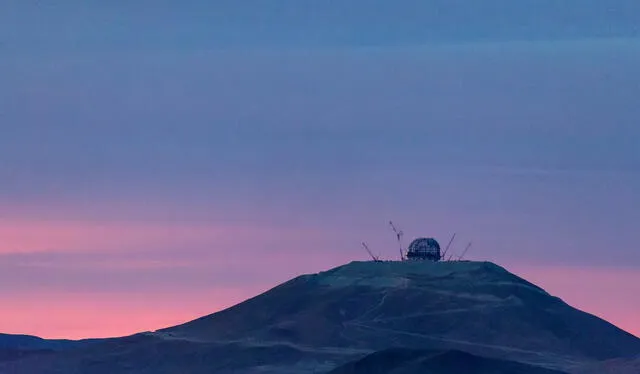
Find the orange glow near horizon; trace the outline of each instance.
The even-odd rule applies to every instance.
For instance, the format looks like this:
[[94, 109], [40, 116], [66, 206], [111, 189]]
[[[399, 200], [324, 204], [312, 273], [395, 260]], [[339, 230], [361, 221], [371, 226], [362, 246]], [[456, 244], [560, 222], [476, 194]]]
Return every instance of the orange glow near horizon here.
[[[163, 292], [159, 290], [150, 290], [144, 294], [110, 294], [106, 293], [84, 294], [34, 294], [12, 298], [12, 302], [0, 310], [1, 331], [6, 333], [29, 334], [50, 338], [65, 338], [78, 339], [82, 338], [123, 336], [143, 331], [150, 331], [178, 324], [224, 309], [266, 290], [276, 284], [263, 284], [248, 287], [228, 289], [213, 287], [208, 291], [199, 293], [177, 292]], [[530, 267], [519, 267], [521, 275], [540, 285], [553, 295], [558, 296], [573, 306], [603, 318], [633, 334], [640, 337], [640, 321], [637, 315], [640, 306], [640, 302], [632, 297], [639, 283], [626, 283], [632, 281], [640, 282], [640, 273], [630, 271], [618, 278], [619, 273], [606, 270]], [[600, 286], [586, 290], [583, 284], [593, 284], [595, 279]]]
[[156, 290], [145, 295], [89, 294], [38, 294], [12, 298], [11, 304], [0, 309], [0, 319], [3, 333], [26, 334], [55, 339], [76, 339], [125, 336], [144, 331], [151, 331], [183, 323], [228, 307], [249, 296], [247, 290], [235, 289], [219, 289], [203, 294], [164, 294]]
[[514, 265], [510, 270], [531, 282], [541, 287], [554, 296], [560, 297], [564, 301], [574, 307], [601, 318], [635, 335], [640, 337], [640, 298], [635, 296], [640, 294], [640, 270], [619, 268], [540, 266]]
[[[157, 224], [64, 222], [60, 221], [0, 221], [0, 256], [44, 253], [71, 253], [124, 254], [123, 257], [88, 258], [69, 257], [36, 259], [27, 266], [36, 274], [46, 269], [47, 275], [34, 281], [15, 273], [27, 285], [14, 291], [14, 285], [0, 289], [0, 296], [7, 301], [0, 310], [0, 332], [37, 335], [47, 338], [80, 338], [120, 336], [167, 327], [218, 311], [260, 293], [297, 274], [324, 270], [350, 260], [353, 253], [337, 251], [329, 253], [322, 251], [327, 245], [320, 241], [312, 243], [308, 251], [294, 250], [312, 238], [331, 237], [326, 232], [262, 227], [227, 227]], [[640, 337], [640, 299], [631, 296], [640, 294], [640, 270], [599, 267], [533, 266], [522, 264], [514, 264], [507, 268], [578, 308], [601, 317]], [[189, 248], [193, 245], [211, 248], [202, 262], [199, 253], [190, 257], [158, 258], [149, 250], [161, 245], [176, 248]], [[109, 276], [117, 277], [122, 271], [139, 278], [146, 270], [154, 276], [132, 287], [121, 282], [117, 287], [109, 287]], [[275, 244], [279, 251], [255, 250], [249, 264], [245, 253], [226, 250], [232, 246], [246, 249], [257, 239]], [[101, 271], [104, 277], [76, 288], [77, 277], [67, 283], [59, 280], [80, 270], [86, 272]], [[194, 272], [205, 273], [224, 272], [223, 277], [233, 277], [218, 282], [207, 277], [184, 280]], [[174, 271], [181, 266], [183, 272], [174, 274], [170, 280], [162, 279], [164, 268]], [[251, 274], [252, 278], [242, 284], [245, 274]], [[126, 257], [142, 250], [144, 255]], [[276, 264], [265, 268], [264, 263]]]

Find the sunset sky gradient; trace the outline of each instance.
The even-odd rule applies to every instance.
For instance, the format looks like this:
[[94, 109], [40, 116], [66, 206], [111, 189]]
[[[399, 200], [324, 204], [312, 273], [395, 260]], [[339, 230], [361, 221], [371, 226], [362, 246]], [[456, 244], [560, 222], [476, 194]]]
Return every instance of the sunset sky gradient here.
[[0, 223], [0, 332], [71, 338], [117, 336], [177, 324], [232, 305], [299, 274], [319, 271], [367, 256], [359, 245], [364, 240], [385, 259], [398, 253], [387, 223], [390, 218], [403, 228], [408, 239], [428, 234], [444, 242], [457, 231], [456, 251], [473, 241], [469, 259], [494, 261], [574, 305], [640, 336], [640, 104], [640, 39], [632, 36], [602, 39], [589, 36], [565, 41], [520, 36], [517, 40], [462, 40], [432, 43], [411, 39], [412, 33], [361, 32], [313, 23], [301, 34], [270, 26], [273, 19], [250, 22], [252, 11], [223, 2], [219, 11], [239, 22], [217, 23], [213, 32], [203, 18], [204, 2], [178, 9], [159, 6], [149, 10], [85, 4], [47, 6], [8, 1], [0, 6]]

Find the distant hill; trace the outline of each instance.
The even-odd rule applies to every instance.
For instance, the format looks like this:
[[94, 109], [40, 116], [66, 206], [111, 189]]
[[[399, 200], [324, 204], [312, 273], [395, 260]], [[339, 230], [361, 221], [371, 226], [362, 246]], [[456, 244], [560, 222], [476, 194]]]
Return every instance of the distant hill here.
[[0, 334], [0, 363], [4, 362], [21, 360], [22, 359], [53, 355], [54, 354], [65, 350], [74, 349], [100, 341], [100, 339], [73, 340], [55, 339], [44, 339], [35, 336], [25, 335]]
[[38, 350], [42, 349], [47, 350], [58, 350], [73, 347], [78, 345], [78, 341], [66, 340], [49, 340], [40, 338], [35, 336], [23, 335], [0, 334], [0, 349], [33, 349]]
[[[441, 373], [457, 373], [462, 369], [451, 362], [468, 363], [498, 370], [490, 373], [511, 373], [514, 368], [527, 369], [521, 373], [575, 373], [607, 360], [618, 360], [640, 354], [640, 339], [599, 318], [575, 309], [533, 284], [492, 263], [474, 262], [419, 263], [413, 262], [353, 262], [321, 273], [300, 276], [233, 307], [178, 326], [123, 338], [109, 339], [67, 350], [46, 357], [26, 358], [0, 364], [0, 373], [23, 374], [85, 373], [100, 374], [256, 373], [326, 373], [332, 370], [348, 370], [373, 360], [397, 362], [397, 373], [410, 373], [413, 367], [439, 368]], [[414, 358], [402, 356], [408, 352], [419, 352]]]

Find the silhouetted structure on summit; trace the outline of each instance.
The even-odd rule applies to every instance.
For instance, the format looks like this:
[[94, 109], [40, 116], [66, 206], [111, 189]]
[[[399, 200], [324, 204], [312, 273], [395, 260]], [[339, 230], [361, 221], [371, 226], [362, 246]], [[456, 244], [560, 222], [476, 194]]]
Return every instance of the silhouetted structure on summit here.
[[[404, 249], [402, 241], [404, 233], [396, 227], [392, 221], [388, 222], [396, 237], [400, 254], [399, 261], [428, 261], [433, 262], [446, 261], [462, 261], [471, 246], [470, 242], [460, 256], [455, 256], [449, 250], [456, 237], [456, 232], [452, 235], [444, 250], [441, 250], [441, 246], [435, 238], [420, 237], [412, 241], [407, 249]], [[367, 252], [370, 258], [375, 262], [380, 262], [393, 261], [395, 260], [383, 260], [372, 252], [366, 243], [362, 241], [362, 246]]]
[[439, 243], [435, 239], [431, 238], [416, 238], [409, 246], [406, 255], [406, 260], [421, 260], [432, 261], [436, 262], [441, 260], [441, 249]]

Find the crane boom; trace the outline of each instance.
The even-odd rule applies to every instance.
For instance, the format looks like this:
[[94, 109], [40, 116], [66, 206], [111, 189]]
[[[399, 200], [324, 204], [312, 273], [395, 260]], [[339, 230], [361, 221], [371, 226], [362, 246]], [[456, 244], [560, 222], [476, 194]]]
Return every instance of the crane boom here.
[[450, 248], [451, 245], [455, 238], [457, 233], [454, 233], [452, 236], [445, 249], [441, 256], [441, 259], [445, 259], [445, 257]]
[[458, 261], [462, 260], [462, 259], [464, 256], [468, 251], [472, 244], [472, 242], [469, 242], [462, 254], [459, 256]]
[[405, 259], [404, 255], [404, 251], [402, 247], [402, 239], [403, 233], [402, 231], [397, 229], [391, 220], [389, 223], [392, 229], [396, 235], [399, 246], [400, 257], [402, 261], [403, 260]]
[[374, 255], [365, 242], [362, 242], [362, 245], [367, 252], [370, 256], [375, 262], [379, 262], [380, 261], [378, 257]]

